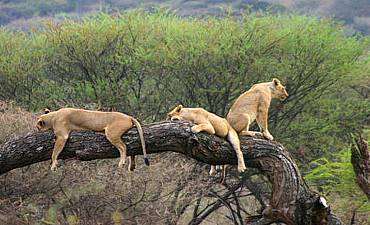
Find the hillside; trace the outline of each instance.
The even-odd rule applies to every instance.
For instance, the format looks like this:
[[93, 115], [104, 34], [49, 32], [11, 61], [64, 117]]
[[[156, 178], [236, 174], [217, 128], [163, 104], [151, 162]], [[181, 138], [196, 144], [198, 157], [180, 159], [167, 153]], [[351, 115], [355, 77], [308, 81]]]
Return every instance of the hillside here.
[[199, 1], [183, 0], [176, 0], [172, 1], [164, 0], [127, 0], [123, 1], [115, 0], [51, 0], [47, 1], [35, 0], [0, 0], [0, 25], [5, 25], [13, 29], [22, 29], [26, 30], [38, 25], [40, 21], [46, 18], [61, 19], [67, 17], [78, 18], [87, 14], [100, 11], [109, 12], [113, 12], [142, 7], [146, 9], [151, 9], [156, 6], [167, 7], [175, 11], [179, 16], [185, 16], [219, 15], [230, 10], [234, 13], [237, 14], [248, 8], [259, 11], [270, 10], [274, 12], [290, 11], [305, 14], [329, 17], [333, 17], [345, 23], [350, 31], [366, 34], [370, 34], [370, 1], [364, 0], [353, 1], [349, 0], [328, 0], [324, 1], [314, 0], [232, 0], [203, 0]]

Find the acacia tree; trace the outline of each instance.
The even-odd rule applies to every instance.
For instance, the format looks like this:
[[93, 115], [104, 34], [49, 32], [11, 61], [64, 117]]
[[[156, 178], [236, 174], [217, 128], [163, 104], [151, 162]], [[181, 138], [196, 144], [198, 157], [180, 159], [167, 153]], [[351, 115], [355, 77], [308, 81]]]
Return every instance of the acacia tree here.
[[0, 92], [0, 99], [3, 100], [23, 102], [30, 108], [33, 104], [39, 100], [33, 96], [37, 95], [39, 85], [42, 80], [40, 75], [42, 74], [42, 69], [44, 65], [44, 53], [41, 47], [43, 41], [43, 37], [35, 35], [30, 37], [25, 34], [20, 32], [18, 35], [14, 36], [10, 31], [0, 29], [0, 85], [2, 89]]

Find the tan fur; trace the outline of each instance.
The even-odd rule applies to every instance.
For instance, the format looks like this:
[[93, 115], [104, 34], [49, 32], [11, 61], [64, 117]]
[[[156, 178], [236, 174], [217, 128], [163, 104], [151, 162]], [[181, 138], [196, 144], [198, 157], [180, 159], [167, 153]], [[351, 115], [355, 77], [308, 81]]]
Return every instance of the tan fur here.
[[[198, 133], [202, 131], [222, 137], [227, 137], [228, 140], [232, 145], [236, 153], [238, 160], [238, 172], [244, 172], [246, 168], [244, 162], [243, 154], [240, 149], [240, 144], [238, 136], [234, 129], [229, 125], [226, 119], [220, 117], [201, 108], [185, 108], [181, 105], [180, 105], [176, 107], [171, 111], [167, 114], [167, 118], [173, 120], [185, 120], [190, 121], [196, 124], [190, 129], [194, 133]], [[210, 174], [213, 175], [216, 173], [215, 166], [211, 166]]]
[[288, 96], [288, 94], [284, 87], [278, 79], [274, 78], [271, 82], [260, 83], [252, 86], [252, 88], [240, 95], [231, 107], [227, 116], [227, 120], [232, 127], [241, 135], [246, 135], [255, 136], [256, 132], [249, 131], [249, 127], [255, 119], [264, 137], [270, 140], [273, 140], [273, 137], [268, 130], [267, 120], [268, 118], [268, 112], [271, 101], [271, 99], [275, 98], [279, 98], [281, 100], [285, 100]]
[[[70, 108], [63, 108], [57, 111], [51, 112], [49, 110], [45, 110], [45, 114], [39, 117], [37, 123], [37, 128], [40, 130], [46, 130], [53, 129], [56, 139], [52, 155], [52, 161], [51, 170], [55, 170], [57, 166], [57, 159], [65, 144], [72, 130], [80, 131], [81, 130], [90, 130], [98, 132], [104, 132], [107, 138], [120, 152], [120, 156], [119, 167], [122, 167], [126, 161], [127, 150], [126, 146], [122, 141], [120, 137], [135, 125], [137, 127], [140, 137], [142, 145], [144, 158], [146, 164], [149, 165], [149, 164], [146, 154], [145, 143], [141, 126], [139, 122], [132, 117], [122, 113], [116, 112], [104, 112]], [[132, 171], [135, 167], [135, 156], [130, 156], [129, 169]]]

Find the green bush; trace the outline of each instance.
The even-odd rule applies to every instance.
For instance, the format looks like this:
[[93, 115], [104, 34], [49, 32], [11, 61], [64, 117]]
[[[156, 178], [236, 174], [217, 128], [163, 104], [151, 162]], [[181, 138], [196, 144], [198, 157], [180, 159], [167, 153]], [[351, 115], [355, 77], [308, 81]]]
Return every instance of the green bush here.
[[335, 158], [331, 159], [330, 161], [325, 158], [318, 159], [312, 162], [311, 166], [315, 168], [306, 175], [305, 179], [312, 187], [316, 186], [321, 190], [322, 194], [327, 195], [331, 203], [336, 205], [337, 209], [342, 214], [350, 214], [354, 211], [368, 216], [368, 223], [370, 220], [368, 213], [370, 210], [370, 204], [366, 196], [358, 186], [356, 183], [356, 176], [354, 173], [351, 162], [351, 150], [348, 148], [335, 154]]

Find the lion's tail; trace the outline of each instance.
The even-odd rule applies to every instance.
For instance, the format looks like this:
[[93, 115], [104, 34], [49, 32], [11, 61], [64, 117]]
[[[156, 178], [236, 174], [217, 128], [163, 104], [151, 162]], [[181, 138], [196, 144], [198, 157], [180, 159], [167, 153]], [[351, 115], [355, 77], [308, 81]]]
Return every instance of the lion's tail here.
[[142, 146], [143, 153], [144, 159], [144, 161], [147, 166], [149, 166], [149, 164], [150, 164], [148, 159], [147, 156], [145, 144], [143, 132], [142, 128], [139, 122], [134, 118], [132, 118], [132, 121], [136, 127], [137, 127], [141, 142]]

